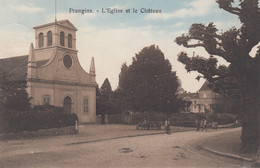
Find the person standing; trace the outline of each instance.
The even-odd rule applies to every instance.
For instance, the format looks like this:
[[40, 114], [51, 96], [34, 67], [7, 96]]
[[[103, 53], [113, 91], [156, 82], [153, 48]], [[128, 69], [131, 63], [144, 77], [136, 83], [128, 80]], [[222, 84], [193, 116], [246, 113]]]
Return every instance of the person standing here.
[[197, 118], [195, 121], [196, 129], [196, 131], [199, 131], [200, 127], [200, 120], [199, 122]]
[[207, 132], [207, 119], [204, 119], [203, 122], [203, 130], [201, 131], [206, 130]]
[[165, 126], [166, 134], [170, 134], [170, 123], [169, 119], [166, 119], [165, 124]]

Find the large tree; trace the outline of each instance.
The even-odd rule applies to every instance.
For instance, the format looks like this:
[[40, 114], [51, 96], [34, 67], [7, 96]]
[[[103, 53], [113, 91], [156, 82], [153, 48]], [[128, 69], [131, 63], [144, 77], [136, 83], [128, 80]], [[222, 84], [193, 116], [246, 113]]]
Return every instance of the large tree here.
[[97, 87], [97, 93], [96, 91], [97, 97], [96, 105], [97, 107], [97, 115], [101, 115], [104, 116], [106, 114], [112, 114], [119, 113], [119, 111], [115, 104], [114, 97], [114, 92], [113, 92], [109, 81], [108, 78], [106, 78], [103, 83], [99, 90]]
[[127, 90], [128, 84], [128, 70], [129, 68], [126, 63], [123, 63], [121, 67], [121, 71], [119, 75], [119, 81], [118, 86], [114, 93], [113, 99], [115, 103], [116, 107], [120, 108], [122, 110], [127, 110], [129, 109], [128, 102], [128, 98], [126, 90]]
[[26, 81], [16, 81], [10, 80], [11, 76], [6, 73], [5, 71], [1, 70], [0, 71], [0, 132], [7, 132], [13, 130], [11, 129], [20, 124], [17, 123], [17, 118], [23, 114], [29, 114], [29, 113], [31, 109], [30, 99], [31, 99], [26, 91]]
[[100, 89], [100, 91], [102, 99], [107, 102], [111, 100], [110, 99], [112, 95], [112, 90], [111, 85], [108, 79], [109, 78], [106, 78], [103, 83]]
[[170, 112], [177, 112], [177, 106], [176, 93], [179, 86], [178, 80], [175, 72], [172, 71], [172, 67], [169, 60], [165, 59], [164, 55], [158, 46], [152, 45], [153, 46], [143, 48], [134, 58], [133, 56], [132, 64], [128, 67], [125, 65], [122, 66], [119, 87], [127, 99], [128, 107], [135, 111], [145, 111]]
[[[259, 89], [260, 84], [259, 81], [260, 77], [259, 73], [260, 61], [260, 47], [256, 55], [251, 57], [249, 54], [253, 48], [260, 42], [260, 17], [259, 0], [242, 0], [238, 1], [230, 0], [217, 0], [219, 7], [230, 13], [238, 16], [242, 25], [239, 29], [234, 27], [224, 32], [219, 31], [213, 23], [209, 23], [208, 25], [200, 24], [192, 24], [188, 33], [176, 38], [175, 41], [178, 44], [188, 48], [203, 47], [210, 55], [209, 59], [199, 56], [188, 57], [188, 53], [182, 52], [178, 56], [179, 61], [183, 63], [188, 71], [196, 71], [202, 74], [198, 78], [202, 77], [208, 80], [215, 91], [229, 95], [235, 96], [239, 96], [243, 105], [243, 115], [241, 116], [243, 121], [241, 138], [242, 142], [242, 149], [246, 151], [251, 149], [256, 150], [260, 144], [260, 119], [259, 104], [260, 106]], [[218, 57], [225, 59], [229, 63], [229, 67], [223, 66], [217, 66], [217, 60]], [[235, 2], [240, 3], [237, 7]]]
[[12, 110], [25, 111], [29, 111], [31, 108], [30, 100], [31, 100], [26, 90], [26, 81], [16, 81], [10, 80], [10, 76], [9, 76], [4, 72], [6, 71], [1, 70], [0, 73], [0, 103], [1, 109]]

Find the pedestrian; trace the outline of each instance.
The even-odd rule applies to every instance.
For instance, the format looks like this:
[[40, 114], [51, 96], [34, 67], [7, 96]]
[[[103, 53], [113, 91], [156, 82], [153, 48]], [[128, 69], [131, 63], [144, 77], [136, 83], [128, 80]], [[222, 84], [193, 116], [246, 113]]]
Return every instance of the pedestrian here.
[[207, 132], [207, 120], [205, 118], [203, 121], [203, 130], [201, 131], [206, 130]]
[[195, 121], [196, 127], [196, 131], [199, 131], [200, 127], [200, 120], [199, 122], [197, 118]]
[[170, 132], [170, 123], [169, 119], [166, 119], [165, 124], [165, 126], [166, 134], [168, 134], [169, 136]]
[[213, 128], [217, 130], [218, 128], [218, 122], [214, 121], [212, 123], [212, 128]]

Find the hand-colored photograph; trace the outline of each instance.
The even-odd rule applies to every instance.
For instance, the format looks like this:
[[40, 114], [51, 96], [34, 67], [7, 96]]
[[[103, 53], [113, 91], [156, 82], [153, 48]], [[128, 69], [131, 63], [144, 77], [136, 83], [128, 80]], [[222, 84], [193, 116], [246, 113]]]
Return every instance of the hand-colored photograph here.
[[0, 0], [0, 163], [0, 168], [8, 168], [51, 167], [56, 168], [73, 167], [77, 168], [96, 167], [185, 167], [260, 167], [260, 42], [260, 0], [142, 0], [95, 0], [16, 0], [8, 1]]

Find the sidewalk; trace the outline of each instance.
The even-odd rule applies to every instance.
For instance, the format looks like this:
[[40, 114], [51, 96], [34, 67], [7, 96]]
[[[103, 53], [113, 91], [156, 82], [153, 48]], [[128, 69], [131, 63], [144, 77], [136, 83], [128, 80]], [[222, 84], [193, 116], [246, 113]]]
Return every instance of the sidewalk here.
[[246, 161], [250, 161], [250, 162], [254, 160], [256, 156], [255, 154], [243, 153], [240, 150], [241, 143], [240, 138], [241, 132], [241, 128], [237, 128], [236, 127], [237, 131], [224, 134], [216, 135], [215, 136], [208, 139], [201, 144], [202, 148], [207, 151], [220, 155], [227, 157], [234, 158]]
[[[164, 134], [165, 134], [165, 130], [163, 126], [161, 130], [136, 130], [136, 125], [126, 125], [114, 124], [110, 124], [102, 125], [95, 124], [91, 125], [81, 125], [79, 128], [79, 134], [74, 136], [79, 140], [77, 143], [86, 143], [96, 141], [100, 141], [104, 140], [122, 138], [127, 137], [131, 137], [147, 135]], [[171, 127], [171, 133], [195, 130], [195, 128], [185, 127], [179, 127], [173, 126], [175, 127]]]

